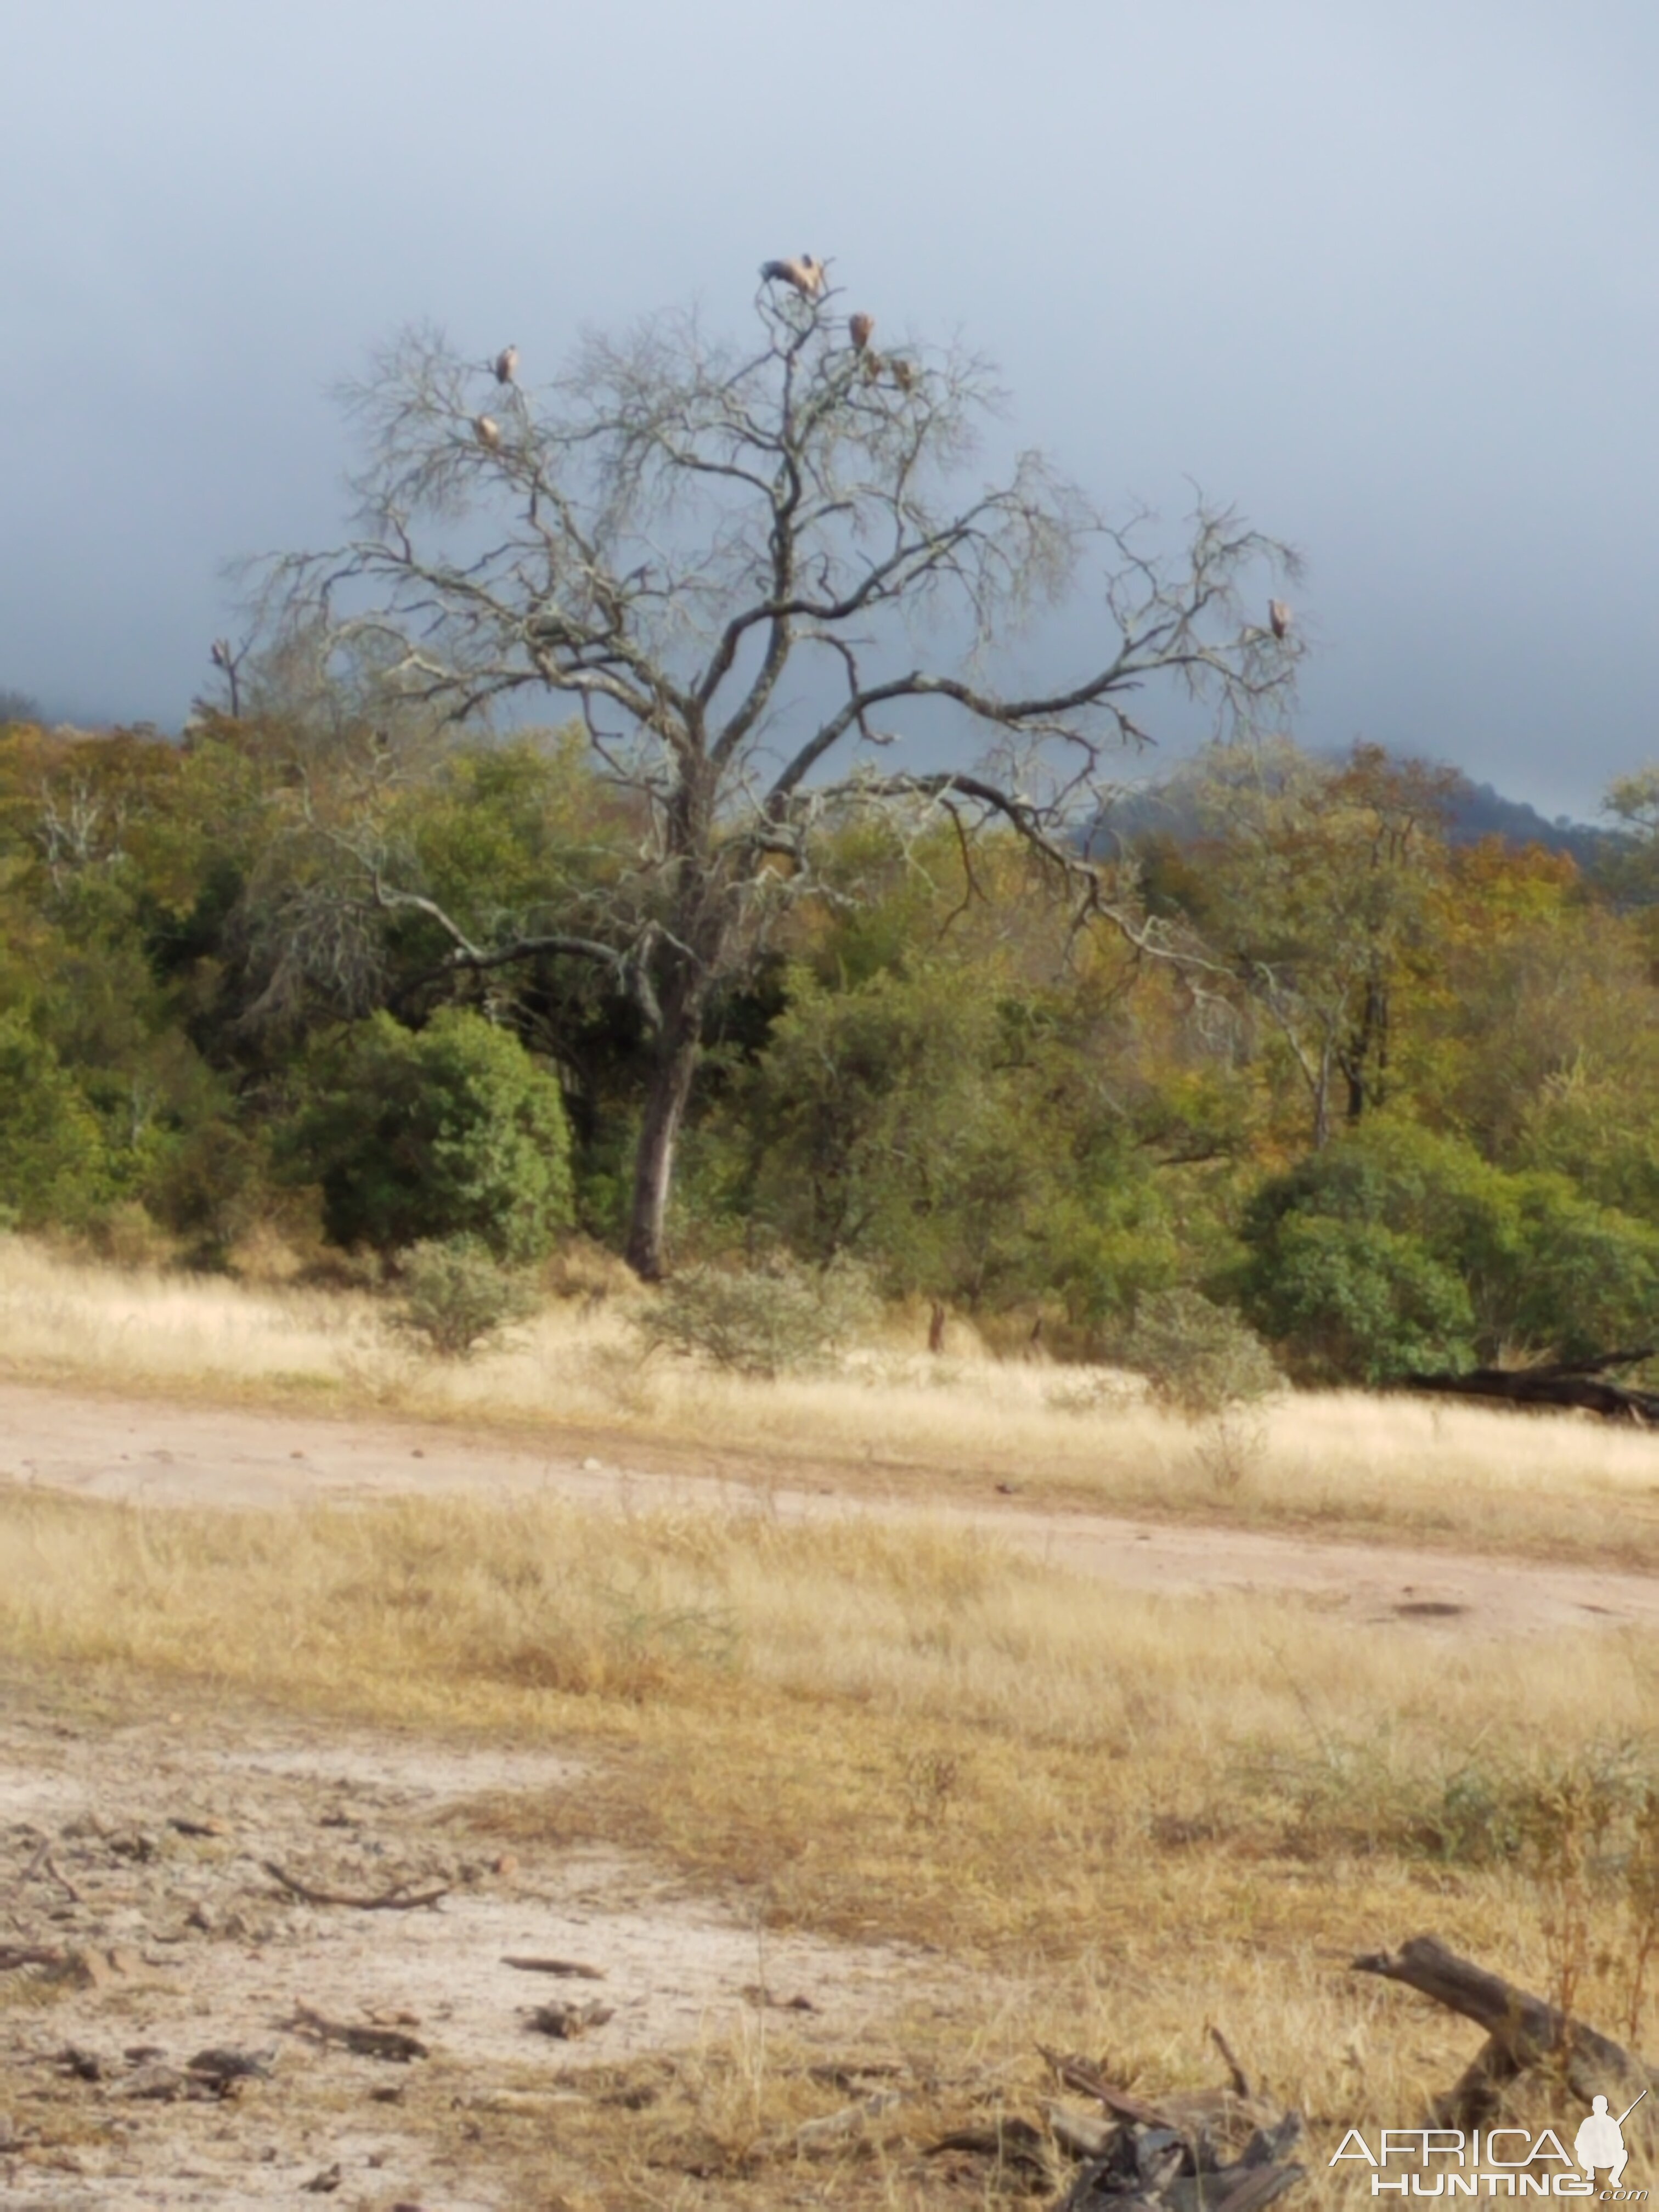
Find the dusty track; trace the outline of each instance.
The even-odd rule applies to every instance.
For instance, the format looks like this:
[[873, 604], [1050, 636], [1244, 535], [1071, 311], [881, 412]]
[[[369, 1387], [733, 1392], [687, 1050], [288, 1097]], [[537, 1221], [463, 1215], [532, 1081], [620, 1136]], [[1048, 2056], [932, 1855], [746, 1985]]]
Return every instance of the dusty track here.
[[1541, 1634], [1574, 1628], [1659, 1627], [1659, 1577], [1213, 1526], [1173, 1525], [1074, 1510], [1033, 1510], [993, 1495], [882, 1489], [868, 1474], [786, 1486], [763, 1480], [751, 1461], [723, 1465], [717, 1452], [700, 1455], [694, 1472], [627, 1463], [642, 1454], [625, 1437], [586, 1439], [581, 1456], [557, 1438], [544, 1449], [444, 1427], [377, 1419], [332, 1419], [233, 1409], [204, 1409], [6, 1384], [0, 1387], [0, 1478], [150, 1506], [271, 1507], [308, 1501], [483, 1491], [497, 1496], [550, 1495], [620, 1511], [668, 1504], [751, 1510], [758, 1502], [787, 1519], [860, 1512], [893, 1521], [924, 1518], [970, 1527], [1119, 1587], [1179, 1595], [1280, 1591], [1356, 1623], [1397, 1623], [1415, 1633]]

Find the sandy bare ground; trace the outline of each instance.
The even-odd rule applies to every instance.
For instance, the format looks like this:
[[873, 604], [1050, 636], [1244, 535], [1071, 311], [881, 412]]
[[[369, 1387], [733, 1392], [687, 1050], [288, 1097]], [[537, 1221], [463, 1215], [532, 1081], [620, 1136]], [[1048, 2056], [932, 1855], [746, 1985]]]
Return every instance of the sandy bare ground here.
[[1567, 1628], [1659, 1628], [1659, 1577], [1624, 1571], [1486, 1558], [1442, 1551], [1120, 1518], [1084, 1511], [1033, 1511], [994, 1494], [885, 1494], [866, 1476], [846, 1488], [830, 1469], [817, 1488], [762, 1481], [751, 1460], [723, 1464], [717, 1451], [700, 1455], [696, 1473], [629, 1466], [627, 1438], [574, 1455], [555, 1438], [546, 1449], [407, 1421], [312, 1417], [186, 1407], [7, 1384], [0, 1387], [0, 1478], [161, 1508], [187, 1504], [269, 1508], [295, 1502], [484, 1490], [496, 1496], [549, 1495], [625, 1512], [667, 1504], [729, 1510], [765, 1509], [787, 1519], [858, 1512], [895, 1521], [921, 1517], [969, 1526], [1079, 1571], [1131, 1589], [1183, 1595], [1238, 1591], [1280, 1592], [1358, 1623], [1398, 1623], [1414, 1634], [1556, 1634]]
[[[617, 2081], [648, 2099], [653, 2063], [756, 2033], [763, 2010], [801, 2061], [888, 2045], [895, 2018], [949, 1996], [949, 1976], [922, 1954], [762, 1932], [740, 1901], [690, 1898], [628, 1856], [495, 1844], [489, 1812], [504, 1796], [581, 1789], [582, 1763], [553, 1753], [328, 1733], [198, 1710], [83, 1731], [24, 1698], [0, 1721], [0, 1994], [5, 1996], [0, 2119], [0, 2197], [58, 2212], [149, 2212], [158, 2205], [245, 2209], [295, 2203], [311, 2185], [347, 2205], [485, 2212], [511, 2200], [491, 2151], [510, 2123], [545, 2129]], [[431, 1909], [365, 1911], [285, 1893], [270, 1864], [315, 1890], [372, 1899], [406, 1881], [416, 1893], [445, 1890]], [[321, 2039], [299, 2006], [340, 2027], [386, 2027], [420, 2045], [404, 2062]], [[548, 2002], [607, 2008], [574, 2039], [550, 2039], [533, 2025], [533, 2008]], [[190, 2061], [226, 2049], [249, 2056], [257, 2069], [220, 2095]], [[529, 1972], [507, 1960], [555, 1960], [586, 1973]]]

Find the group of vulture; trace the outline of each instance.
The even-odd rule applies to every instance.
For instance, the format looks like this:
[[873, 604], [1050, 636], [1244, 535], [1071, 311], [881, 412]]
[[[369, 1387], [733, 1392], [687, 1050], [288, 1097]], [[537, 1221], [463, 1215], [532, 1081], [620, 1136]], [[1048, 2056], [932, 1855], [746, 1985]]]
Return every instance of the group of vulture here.
[[[825, 295], [828, 280], [825, 264], [809, 252], [794, 257], [769, 259], [760, 266], [761, 283], [785, 284], [809, 304], [815, 304]], [[914, 386], [915, 373], [911, 362], [897, 357], [886, 362], [870, 348], [875, 325], [873, 316], [860, 311], [848, 317], [848, 336], [854, 352], [863, 358], [866, 380], [872, 382], [887, 368], [898, 388], [907, 394]], [[520, 356], [516, 343], [507, 343], [489, 365], [499, 386], [507, 389], [515, 386]], [[479, 414], [471, 425], [480, 446], [491, 453], [500, 451], [503, 437], [499, 423], [488, 414]], [[1292, 623], [1292, 610], [1276, 597], [1268, 602], [1269, 628], [1274, 639], [1282, 642], [1289, 637]]]
[[[772, 259], [761, 264], [761, 283], [786, 284], [810, 304], [823, 299], [827, 285], [826, 266], [811, 253], [803, 253], [797, 257]], [[875, 326], [873, 316], [860, 311], [848, 319], [848, 333], [854, 350], [863, 358], [866, 380], [873, 382], [886, 369], [900, 390], [908, 393], [915, 386], [915, 372], [911, 363], [897, 357], [886, 362], [871, 349], [870, 342]]]
[[[520, 356], [516, 344], [509, 343], [489, 365], [498, 385], [505, 389], [514, 386]], [[481, 414], [473, 419], [473, 428], [479, 443], [489, 452], [498, 452], [501, 444], [501, 432], [499, 423], [487, 414]]]

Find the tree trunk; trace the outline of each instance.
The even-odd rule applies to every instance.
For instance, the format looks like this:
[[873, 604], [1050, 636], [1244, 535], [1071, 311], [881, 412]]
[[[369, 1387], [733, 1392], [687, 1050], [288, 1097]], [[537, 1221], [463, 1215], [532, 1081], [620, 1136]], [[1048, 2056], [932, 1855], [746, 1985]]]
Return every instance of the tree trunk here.
[[679, 1133], [701, 1057], [702, 1016], [706, 991], [699, 981], [677, 984], [665, 999], [654, 1065], [636, 1150], [629, 1225], [624, 1256], [642, 1281], [659, 1281], [665, 1267], [664, 1234]]
[[1334, 1054], [1333, 1041], [1328, 1036], [1323, 1040], [1316, 1081], [1312, 1085], [1313, 1109], [1312, 1149], [1316, 1153], [1325, 1149], [1331, 1139], [1330, 1105]]

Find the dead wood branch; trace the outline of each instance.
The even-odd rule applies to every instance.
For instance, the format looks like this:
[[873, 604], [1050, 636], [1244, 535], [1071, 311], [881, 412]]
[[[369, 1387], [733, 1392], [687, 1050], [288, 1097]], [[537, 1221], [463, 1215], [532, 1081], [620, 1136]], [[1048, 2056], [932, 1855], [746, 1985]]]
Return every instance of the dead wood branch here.
[[1299, 2113], [1279, 2112], [1250, 2091], [1247, 2075], [1218, 2030], [1210, 2033], [1229, 2070], [1230, 2087], [1214, 2091], [1175, 2092], [1152, 2103], [1119, 2089], [1090, 2059], [1038, 2048], [1065, 2084], [1100, 2101], [1110, 2119], [1101, 2124], [1048, 2107], [1048, 2136], [1059, 2150], [1085, 2160], [1054, 2212], [1133, 2212], [1133, 2207], [1170, 2212], [1255, 2212], [1304, 2179], [1304, 2168], [1288, 2160], [1303, 2128]]
[[1491, 2113], [1499, 2087], [1532, 2067], [1548, 2063], [1587, 2104], [1599, 2093], [1624, 2102], [1659, 2079], [1645, 2063], [1598, 2032], [1565, 2015], [1553, 2005], [1451, 1952], [1434, 1936], [1419, 1936], [1403, 1944], [1397, 1954], [1367, 1954], [1352, 1961], [1352, 1971], [1374, 1974], [1408, 1985], [1486, 2030], [1488, 2040], [1456, 2083], [1432, 2108], [1435, 2125], [1477, 2125]]
[[13, 1972], [27, 1966], [34, 1966], [62, 1969], [70, 1964], [70, 1955], [62, 1949], [32, 1946], [0, 1945], [0, 1973]]
[[545, 1973], [563, 1978], [575, 1978], [595, 1981], [605, 1978], [604, 1970], [583, 1964], [556, 1958], [515, 1955], [503, 1957], [501, 1964], [519, 1971]]
[[365, 1911], [406, 1911], [434, 1907], [451, 1893], [449, 1884], [421, 1892], [411, 1892], [407, 1882], [400, 1882], [387, 1892], [372, 1896], [324, 1889], [300, 1881], [275, 1862], [264, 1861], [261, 1866], [288, 1892], [307, 1902], [320, 1905], [340, 1906]]
[[1221, 2031], [1212, 2024], [1208, 2030], [1209, 2035], [1229, 2072], [1234, 2093], [1242, 2099], [1249, 2100], [1254, 2095], [1249, 2082]]
[[67, 1897], [71, 1903], [79, 1905], [84, 1902], [80, 1893], [57, 1867], [52, 1853], [50, 1838], [43, 1841], [33, 1855], [24, 1874], [25, 1881], [42, 1874]]

